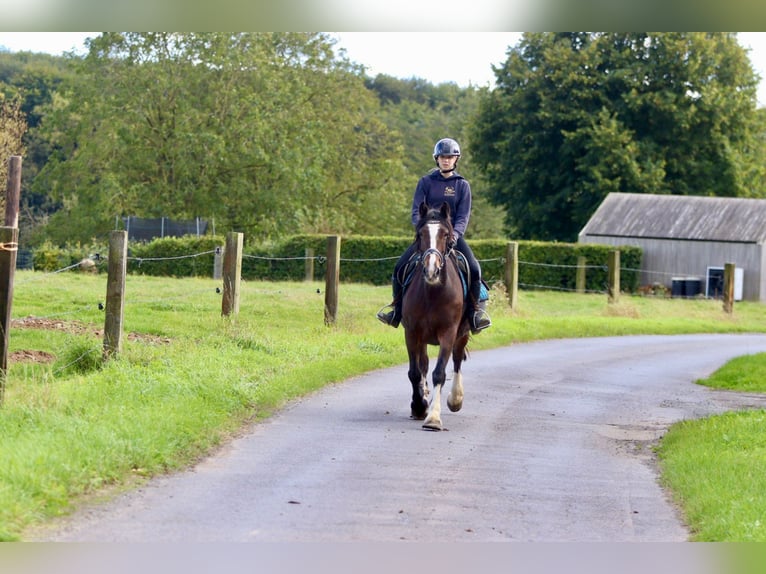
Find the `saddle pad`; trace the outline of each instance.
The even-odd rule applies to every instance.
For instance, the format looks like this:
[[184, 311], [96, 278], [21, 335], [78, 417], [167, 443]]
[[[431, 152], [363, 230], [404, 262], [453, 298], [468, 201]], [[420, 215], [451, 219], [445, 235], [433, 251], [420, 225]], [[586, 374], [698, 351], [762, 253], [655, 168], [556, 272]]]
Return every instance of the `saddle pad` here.
[[[465, 298], [468, 293], [468, 288], [470, 273], [467, 259], [462, 252], [455, 250], [452, 252], [455, 259], [463, 287], [463, 294]], [[420, 260], [420, 253], [415, 253], [401, 270], [397, 278], [405, 291], [411, 282], [417, 264]], [[489, 297], [487, 286], [482, 278], [480, 290], [479, 302], [487, 301]]]

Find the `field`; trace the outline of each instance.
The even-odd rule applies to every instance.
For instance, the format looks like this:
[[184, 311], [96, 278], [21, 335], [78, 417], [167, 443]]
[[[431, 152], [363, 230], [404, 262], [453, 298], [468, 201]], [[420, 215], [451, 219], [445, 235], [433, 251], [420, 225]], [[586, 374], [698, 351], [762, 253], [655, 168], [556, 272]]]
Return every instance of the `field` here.
[[[124, 349], [115, 360], [101, 360], [106, 276], [76, 273], [43, 274], [23, 271], [16, 275], [10, 343], [10, 361], [0, 419], [4, 447], [0, 451], [0, 540], [21, 540], [25, 529], [68, 511], [84, 497], [108, 496], [154, 476], [187, 466], [240, 430], [247, 422], [266, 417], [293, 398], [360, 373], [406, 362], [402, 331], [384, 327], [373, 316], [390, 298], [390, 288], [355, 284], [341, 285], [338, 321], [333, 327], [324, 325], [324, 283], [244, 282], [239, 315], [222, 318], [219, 283], [211, 279], [171, 279], [135, 276], [127, 277]], [[517, 311], [509, 308], [501, 288], [494, 288], [489, 302], [494, 326], [472, 340], [470, 349], [481, 349], [545, 338], [709, 332], [765, 332], [766, 305], [738, 302], [733, 315], [723, 314], [720, 302], [623, 296], [618, 304], [609, 304], [605, 295], [522, 291]], [[766, 458], [754, 444], [762, 411], [690, 423], [672, 431], [659, 447], [665, 479], [683, 506], [696, 537], [703, 540], [766, 540], [766, 529], [740, 507], [763, 508], [763, 484], [747, 490], [747, 500], [729, 500], [745, 491], [734, 476], [713, 486], [713, 495], [730, 509], [723, 525], [707, 528], [720, 506], [709, 508], [697, 498], [711, 495], [687, 490], [682, 485], [701, 481], [693, 474], [712, 464], [722, 473], [723, 453], [732, 452], [732, 475], [741, 469], [740, 449], [746, 448], [749, 462]], [[704, 432], [714, 444], [688, 465], [675, 462], [697, 439]], [[764, 390], [729, 375], [729, 385], [746, 385], [749, 392]], [[737, 372], [756, 372], [748, 361]], [[751, 474], [740, 479], [753, 482]]]

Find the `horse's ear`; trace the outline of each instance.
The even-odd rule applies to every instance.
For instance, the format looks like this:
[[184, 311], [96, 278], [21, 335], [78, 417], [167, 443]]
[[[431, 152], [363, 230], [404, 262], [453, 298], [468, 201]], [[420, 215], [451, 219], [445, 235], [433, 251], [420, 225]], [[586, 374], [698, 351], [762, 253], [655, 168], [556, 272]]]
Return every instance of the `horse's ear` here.
[[419, 207], [419, 215], [421, 219], [425, 217], [428, 212], [429, 208], [426, 202], [421, 202], [420, 206]]
[[450, 214], [450, 207], [449, 203], [446, 202], [442, 204], [441, 209], [440, 211], [442, 216], [446, 219], [448, 219]]

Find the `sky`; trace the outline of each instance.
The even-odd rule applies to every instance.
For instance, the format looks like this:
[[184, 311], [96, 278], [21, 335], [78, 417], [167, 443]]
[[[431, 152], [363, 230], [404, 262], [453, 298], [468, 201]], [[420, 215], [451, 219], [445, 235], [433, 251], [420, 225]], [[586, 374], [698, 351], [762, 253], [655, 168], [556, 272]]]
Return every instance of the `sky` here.
[[[498, 65], [505, 61], [507, 49], [517, 43], [521, 35], [517, 32], [330, 32], [337, 40], [336, 47], [345, 49], [347, 58], [366, 67], [368, 75], [374, 76], [380, 73], [404, 79], [416, 77], [435, 83], [454, 82], [460, 86], [493, 87], [494, 81], [493, 64]], [[63, 32], [0, 32], [0, 46], [12, 51], [35, 51], [58, 55], [66, 51], [84, 52], [84, 39], [99, 33]], [[751, 63], [762, 79], [758, 95], [759, 105], [766, 106], [766, 32], [740, 32], [739, 37], [741, 45], [750, 50]]]

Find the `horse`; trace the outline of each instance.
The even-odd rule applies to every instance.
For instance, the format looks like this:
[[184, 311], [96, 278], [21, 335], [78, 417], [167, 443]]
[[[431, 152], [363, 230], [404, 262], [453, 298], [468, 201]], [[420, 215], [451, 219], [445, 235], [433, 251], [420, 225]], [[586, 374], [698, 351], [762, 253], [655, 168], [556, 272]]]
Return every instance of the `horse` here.
[[[453, 363], [453, 381], [447, 404], [450, 411], [456, 412], [461, 409], [463, 401], [463, 390], [461, 368], [462, 362], [467, 358], [466, 349], [470, 334], [470, 325], [465, 309], [464, 288], [451, 242], [453, 231], [450, 219], [450, 206], [446, 203], [435, 209], [423, 202], [419, 207], [419, 219], [416, 225], [416, 266], [402, 300], [402, 320], [409, 359], [408, 377], [412, 385], [411, 417], [423, 421], [423, 429], [442, 430], [441, 413], [441, 392], [446, 379], [446, 368], [451, 354]], [[433, 396], [428, 402], [428, 376], [429, 361], [427, 348], [429, 344], [439, 346], [438, 358], [432, 374]]]

